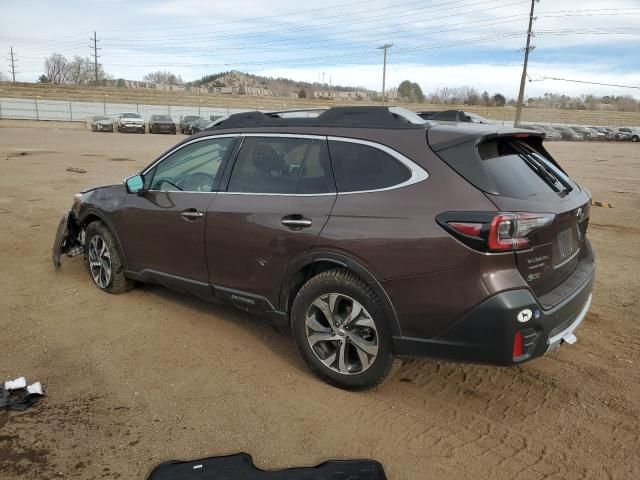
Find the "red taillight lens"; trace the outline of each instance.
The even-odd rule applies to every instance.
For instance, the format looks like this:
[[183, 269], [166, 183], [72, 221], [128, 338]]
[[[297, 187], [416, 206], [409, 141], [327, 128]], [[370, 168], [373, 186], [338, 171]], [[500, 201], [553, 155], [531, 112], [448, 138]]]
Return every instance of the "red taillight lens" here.
[[554, 214], [509, 213], [496, 215], [493, 219], [490, 226], [487, 242], [489, 249], [493, 251], [501, 251], [522, 249], [529, 247], [529, 239], [525, 236], [536, 229], [546, 226], [554, 220]]
[[475, 236], [480, 236], [483, 224], [482, 223], [460, 222], [450, 222], [447, 224], [458, 232], [466, 235]]
[[517, 331], [514, 337], [513, 346], [512, 357], [515, 359], [522, 356], [523, 354], [523, 336], [521, 331]]
[[537, 229], [541, 228], [553, 222], [556, 215], [545, 213], [514, 213], [474, 212], [445, 212], [436, 217], [437, 222], [451, 234], [470, 247], [479, 251], [502, 252], [529, 248], [530, 242], [527, 236]]

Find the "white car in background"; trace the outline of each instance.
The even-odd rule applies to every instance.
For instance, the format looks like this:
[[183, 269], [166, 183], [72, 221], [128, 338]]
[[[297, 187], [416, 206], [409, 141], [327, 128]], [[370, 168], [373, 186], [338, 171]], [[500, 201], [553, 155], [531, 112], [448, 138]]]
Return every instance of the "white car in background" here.
[[122, 113], [118, 115], [116, 124], [118, 132], [136, 132], [144, 134], [145, 132], [145, 122], [143, 118], [139, 113], [133, 112], [127, 113]]

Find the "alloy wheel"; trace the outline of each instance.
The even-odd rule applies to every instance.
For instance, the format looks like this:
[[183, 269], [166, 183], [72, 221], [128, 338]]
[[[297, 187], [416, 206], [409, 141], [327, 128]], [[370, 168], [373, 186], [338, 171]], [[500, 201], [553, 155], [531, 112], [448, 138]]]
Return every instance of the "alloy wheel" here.
[[111, 281], [112, 272], [111, 259], [107, 245], [103, 238], [99, 235], [95, 235], [90, 240], [88, 252], [90, 272], [94, 281], [100, 288], [104, 289], [108, 287]]
[[325, 366], [338, 373], [346, 375], [358, 374], [364, 372], [373, 364], [377, 357], [379, 348], [379, 337], [374, 321], [364, 306], [351, 297], [336, 293], [329, 293], [316, 298], [308, 309], [305, 318], [305, 331], [308, 343], [316, 356]]

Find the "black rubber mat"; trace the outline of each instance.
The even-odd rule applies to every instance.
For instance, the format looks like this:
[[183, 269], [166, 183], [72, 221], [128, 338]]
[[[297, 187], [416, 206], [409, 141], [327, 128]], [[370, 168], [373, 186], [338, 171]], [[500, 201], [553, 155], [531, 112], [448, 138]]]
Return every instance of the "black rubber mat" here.
[[383, 467], [379, 462], [371, 460], [331, 460], [314, 467], [305, 467], [266, 471], [258, 469], [254, 464], [250, 455], [243, 453], [233, 455], [209, 458], [193, 461], [175, 461], [163, 463], [155, 468], [149, 476], [147, 480], [387, 480]]

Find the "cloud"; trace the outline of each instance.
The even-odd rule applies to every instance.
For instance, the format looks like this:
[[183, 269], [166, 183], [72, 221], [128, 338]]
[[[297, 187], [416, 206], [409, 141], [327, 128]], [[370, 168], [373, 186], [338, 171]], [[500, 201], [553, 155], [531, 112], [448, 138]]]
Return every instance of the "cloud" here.
[[[387, 41], [395, 45], [390, 51], [389, 85], [406, 78], [420, 82], [426, 92], [440, 86], [471, 84], [479, 88], [514, 95], [518, 85], [530, 0], [392, 0], [384, 1], [346, 0], [312, 1], [302, 4], [293, 0], [141, 0], [117, 4], [71, 0], [57, 4], [36, 0], [29, 10], [17, 1], [6, 5], [0, 20], [0, 41], [17, 48], [21, 80], [34, 80], [42, 69], [44, 57], [56, 51], [69, 57], [89, 54], [88, 39], [94, 29], [98, 31], [101, 59], [107, 71], [120, 78], [139, 79], [147, 72], [160, 69], [172, 70], [190, 81], [206, 74], [233, 69], [315, 81], [322, 70], [336, 82], [380, 89], [381, 52], [376, 48]], [[640, 4], [634, 0], [608, 0], [607, 4], [594, 0], [537, 3], [532, 72], [537, 75], [584, 79], [591, 81], [638, 84], [636, 73], [640, 72], [639, 37]], [[566, 93], [613, 90], [583, 85], [545, 81], [528, 84], [528, 89], [535, 92], [550, 88]], [[637, 93], [618, 89], [619, 93]]]

